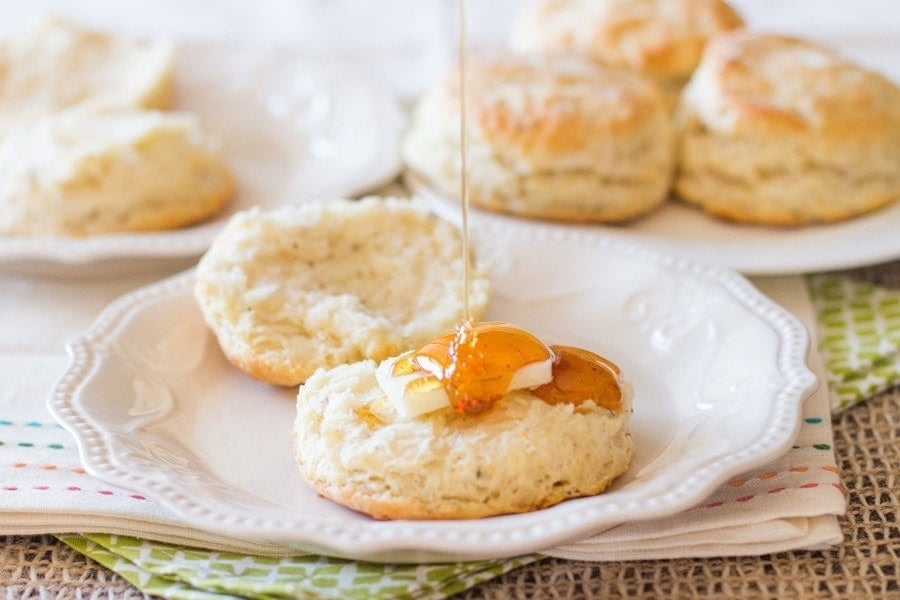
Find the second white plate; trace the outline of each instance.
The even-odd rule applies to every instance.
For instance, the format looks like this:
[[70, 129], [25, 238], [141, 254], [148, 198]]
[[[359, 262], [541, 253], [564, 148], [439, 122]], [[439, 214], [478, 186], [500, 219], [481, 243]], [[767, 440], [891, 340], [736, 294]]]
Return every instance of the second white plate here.
[[[590, 235], [618, 237], [639, 242], [664, 252], [731, 268], [749, 275], [777, 275], [849, 268], [900, 259], [900, 201], [881, 210], [840, 223], [796, 228], [761, 227], [726, 222], [712, 217], [699, 210], [674, 201], [670, 201], [656, 211], [623, 225], [570, 225], [520, 218], [474, 209], [472, 221], [504, 223], [509, 227], [527, 226], [570, 229]], [[407, 174], [407, 183], [436, 213], [447, 219], [458, 223], [460, 219], [459, 201], [434, 192], [419, 176]]]
[[235, 370], [222, 356], [191, 294], [191, 272], [133, 292], [111, 305], [91, 328], [70, 345], [72, 363], [53, 391], [49, 408], [76, 438], [85, 468], [104, 481], [138, 491], [165, 504], [193, 527], [240, 537], [275, 541], [309, 551], [367, 560], [410, 561], [474, 559], [517, 555], [580, 539], [622, 522], [662, 517], [696, 505], [727, 478], [776, 458], [788, 450], [798, 430], [801, 402], [816, 381], [804, 364], [807, 339], [803, 326], [734, 273], [668, 257], [619, 241], [555, 231], [490, 229], [476, 231], [478, 254], [490, 264], [493, 294], [488, 317], [522, 324], [549, 342], [578, 345], [616, 360], [636, 390], [631, 425], [637, 448], [632, 467], [608, 492], [530, 513], [464, 521], [377, 521], [319, 497], [301, 478], [293, 459], [291, 434], [296, 390], [266, 386]]
[[198, 225], [170, 231], [112, 234], [80, 238], [0, 236], [0, 267], [27, 272], [73, 273], [122, 270], [159, 259], [187, 259], [203, 253], [220, 227], [233, 212], [256, 205], [267, 208], [313, 200], [352, 196], [393, 179], [400, 170], [398, 143], [406, 119], [391, 91], [366, 74], [342, 62], [307, 59], [288, 50], [212, 42], [181, 43], [176, 49], [176, 109], [198, 114], [203, 128], [221, 140], [224, 157], [235, 173], [238, 184], [237, 196], [216, 219]]

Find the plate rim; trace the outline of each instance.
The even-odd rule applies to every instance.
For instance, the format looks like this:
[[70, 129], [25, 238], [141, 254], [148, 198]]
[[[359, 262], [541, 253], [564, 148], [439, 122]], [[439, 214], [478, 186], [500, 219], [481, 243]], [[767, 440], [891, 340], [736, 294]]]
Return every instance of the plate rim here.
[[[194, 257], [203, 254], [232, 213], [251, 207], [225, 206], [224, 212], [210, 219], [180, 228], [164, 230], [107, 233], [81, 237], [50, 235], [46, 236], [8, 235], [0, 234], [0, 268], [17, 268], [34, 263], [52, 263], [60, 267], [85, 265], [107, 261], [130, 259], [162, 260]], [[250, 55], [254, 52], [274, 56], [290, 55], [298, 61], [339, 74], [343, 74], [372, 95], [371, 102], [383, 105], [384, 117], [379, 127], [392, 130], [391, 151], [382, 151], [373, 156], [370, 173], [362, 173], [330, 185], [340, 191], [335, 196], [354, 197], [386, 184], [402, 172], [402, 159], [400, 155], [400, 138], [405, 127], [406, 117], [397, 95], [369, 74], [347, 60], [317, 58], [283, 45], [247, 44], [229, 40], [182, 40], [176, 44], [176, 73], [179, 48], [190, 52], [199, 48], [207, 52], [226, 50]], [[176, 106], [166, 112], [177, 112], [185, 110]]]
[[[312, 521], [300, 514], [287, 520], [283, 515], [236, 516], [202, 504], [166, 481], [161, 482], [121, 469], [114, 459], [115, 453], [105, 432], [79, 404], [80, 393], [100, 366], [98, 355], [142, 306], [188, 292], [193, 280], [193, 269], [128, 293], [108, 305], [89, 328], [66, 346], [72, 362], [51, 390], [47, 405], [54, 417], [74, 435], [84, 469], [101, 480], [143, 493], [172, 510], [193, 527], [236, 537], [263, 539], [280, 543], [297, 544], [333, 555], [379, 560], [376, 555], [401, 550], [425, 553], [416, 560], [428, 560], [428, 553], [442, 553], [445, 560], [449, 541], [454, 555], [467, 558], [495, 558], [531, 552], [590, 535], [624, 522], [665, 517], [695, 506], [731, 477], [771, 461], [788, 451], [800, 429], [802, 403], [817, 388], [818, 381], [805, 362], [810, 336], [796, 317], [757, 290], [747, 279], [732, 270], [658, 252], [651, 248], [618, 238], [542, 228], [526, 228], [512, 233], [545, 240], [586, 244], [712, 281], [724, 289], [728, 295], [774, 331], [778, 340], [776, 364], [784, 380], [772, 394], [765, 432], [751, 444], [714, 458], [664, 493], [642, 498], [627, 490], [618, 493], [623, 497], [599, 507], [588, 505], [595, 496], [571, 500], [544, 510], [555, 512], [548, 521], [526, 526], [495, 527], [507, 516], [465, 521], [389, 521], [353, 522], [350, 527], [320, 519]], [[502, 227], [488, 224], [476, 227], [489, 233]], [[464, 533], [446, 523], [463, 523]], [[637, 518], [628, 514], [640, 512]]]
[[[671, 240], [652, 234], [629, 230], [627, 223], [618, 226], [600, 223], [571, 223], [546, 221], [497, 212], [472, 206], [477, 218], [503, 222], [512, 227], [542, 227], [550, 229], [575, 230], [598, 236], [609, 236], [648, 246], [662, 253], [678, 254], [699, 262], [710, 262], [706, 256], [701, 257], [686, 248], [684, 242]], [[800, 274], [816, 271], [856, 268], [879, 263], [900, 260], [900, 241], [891, 249], [872, 250], [843, 258], [822, 262], [811, 259], [790, 261], [786, 259], [778, 264], [757, 259], [745, 258], [737, 264], [714, 263], [718, 266], [732, 269], [748, 276], [770, 276]], [[405, 167], [401, 178], [410, 190], [435, 212], [453, 222], [459, 222], [458, 214], [451, 212], [450, 205], [457, 204], [428, 182], [426, 177]], [[787, 235], [793, 232], [807, 232], [816, 227], [838, 227], [853, 224], [856, 218], [862, 219], [875, 216], [888, 211], [896, 211], [900, 216], [900, 197], [893, 202], [873, 211], [842, 222], [824, 223], [804, 228], [792, 228], [766, 227], [767, 230], [783, 232]], [[729, 223], [734, 227], [750, 228], [755, 226], [739, 223]], [[660, 209], [665, 209], [666, 205], [678, 202], [670, 196]], [[699, 208], [679, 203], [692, 210], [702, 212]], [[715, 223], [716, 218], [709, 215], [702, 215]]]

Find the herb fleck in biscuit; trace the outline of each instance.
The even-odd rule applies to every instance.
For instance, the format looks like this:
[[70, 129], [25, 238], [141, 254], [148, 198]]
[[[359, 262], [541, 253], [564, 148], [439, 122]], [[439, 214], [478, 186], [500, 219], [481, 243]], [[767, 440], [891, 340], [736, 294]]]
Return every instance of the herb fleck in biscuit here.
[[[226, 356], [236, 366], [259, 380], [287, 386], [304, 382], [316, 369], [369, 358], [382, 359], [406, 350], [429, 337], [456, 324], [463, 314], [462, 291], [463, 263], [460, 257], [459, 230], [411, 202], [397, 199], [366, 198], [360, 201], [340, 201], [283, 208], [269, 212], [254, 210], [235, 214], [198, 264], [195, 293], [207, 323], [215, 333]], [[474, 317], [482, 316], [487, 305], [488, 281], [477, 271], [473, 281], [471, 298]]]

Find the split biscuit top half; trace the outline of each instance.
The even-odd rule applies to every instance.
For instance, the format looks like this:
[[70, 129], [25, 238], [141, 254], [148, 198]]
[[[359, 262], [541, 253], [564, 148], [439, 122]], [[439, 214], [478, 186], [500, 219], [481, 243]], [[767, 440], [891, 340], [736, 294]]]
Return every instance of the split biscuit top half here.
[[[298, 385], [317, 370], [369, 358], [381, 360], [399, 353], [461, 322], [463, 314], [463, 262], [460, 255], [460, 234], [454, 226], [431, 215], [425, 208], [400, 199], [369, 198], [358, 201], [339, 201], [292, 206], [266, 212], [257, 209], [235, 214], [198, 264], [195, 294], [205, 317], [230, 361], [257, 379], [278, 385]], [[476, 266], [471, 297], [473, 316], [480, 319], [487, 307], [488, 279]]]

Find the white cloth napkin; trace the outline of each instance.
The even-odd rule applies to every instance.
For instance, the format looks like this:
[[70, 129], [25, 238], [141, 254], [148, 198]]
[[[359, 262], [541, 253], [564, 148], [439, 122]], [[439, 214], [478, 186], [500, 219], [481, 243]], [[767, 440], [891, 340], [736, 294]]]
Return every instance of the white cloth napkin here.
[[[63, 351], [66, 341], [88, 326], [102, 307], [128, 290], [168, 274], [163, 270], [122, 278], [93, 281], [0, 275], [0, 420], [0, 534], [97, 532], [121, 534], [185, 545], [260, 554], [289, 554], [293, 551], [270, 543], [234, 539], [190, 528], [169, 511], [141, 494], [106, 484], [83, 472], [75, 445], [69, 434], [54, 422], [44, 406], [49, 390], [69, 362]], [[766, 553], [795, 548], [817, 548], [838, 542], [841, 534], [834, 516], [844, 511], [844, 500], [831, 447], [829, 408], [824, 387], [806, 402], [804, 426], [796, 448], [780, 460], [729, 482], [700, 506], [679, 515], [650, 522], [623, 525], [583, 541], [550, 550], [546, 553], [571, 558], [601, 560]], [[801, 277], [758, 280], [764, 290], [811, 326], [812, 312]], [[821, 376], [821, 361], [814, 352], [812, 368]]]

